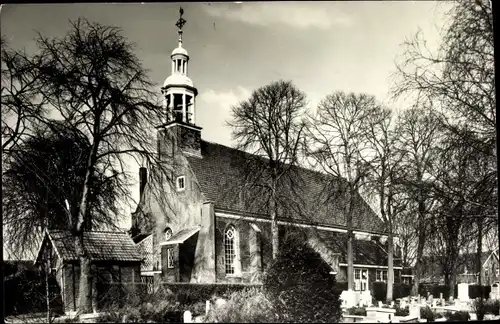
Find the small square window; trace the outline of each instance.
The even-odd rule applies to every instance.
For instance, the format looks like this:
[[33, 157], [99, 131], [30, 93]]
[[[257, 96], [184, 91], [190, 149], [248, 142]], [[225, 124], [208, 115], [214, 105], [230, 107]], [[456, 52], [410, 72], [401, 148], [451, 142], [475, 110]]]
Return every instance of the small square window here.
[[179, 176], [181, 177], [177, 177], [176, 186], [177, 184], [177, 191], [181, 191], [185, 190], [185, 177], [183, 176]]
[[360, 279], [361, 277], [361, 273], [360, 269], [354, 269], [355, 280], [356, 279]]
[[174, 268], [174, 259], [173, 250], [174, 249], [171, 248], [167, 249], [167, 267], [170, 268]]

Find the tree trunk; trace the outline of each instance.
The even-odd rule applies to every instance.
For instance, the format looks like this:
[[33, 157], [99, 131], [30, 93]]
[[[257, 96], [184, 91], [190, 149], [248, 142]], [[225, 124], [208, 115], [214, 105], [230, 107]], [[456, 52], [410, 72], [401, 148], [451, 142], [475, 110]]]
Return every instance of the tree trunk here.
[[82, 193], [82, 197], [79, 208], [77, 221], [73, 235], [76, 253], [80, 261], [80, 273], [79, 296], [79, 304], [78, 313], [83, 314], [92, 312], [92, 302], [91, 298], [92, 294], [91, 277], [90, 269], [91, 263], [90, 259], [84, 247], [84, 240], [83, 240], [85, 228], [87, 211], [91, 176], [93, 172], [97, 153], [98, 141], [94, 141], [87, 165], [87, 170], [85, 176]]
[[78, 309], [78, 314], [83, 314], [92, 313], [92, 302], [91, 298], [92, 294], [90, 282], [91, 282], [90, 260], [84, 250], [83, 241], [83, 233], [75, 237], [75, 242], [76, 252], [79, 258], [80, 264], [79, 296], [78, 297], [79, 302]]
[[483, 228], [483, 220], [480, 218], [478, 218], [478, 225], [477, 223], [478, 229], [477, 243], [476, 260], [476, 270], [478, 281], [478, 285], [482, 285], [482, 281], [481, 270], [482, 266], [481, 262], [482, 248]]
[[348, 290], [354, 290], [354, 280], [353, 257], [353, 242], [354, 238], [352, 222], [351, 203], [352, 194], [351, 190], [354, 190], [350, 188], [346, 191], [347, 196], [346, 203], [347, 227], [347, 266], [348, 264], [347, 270]]
[[387, 288], [386, 297], [387, 303], [390, 303], [393, 299], [393, 292], [394, 278], [393, 259], [394, 243], [392, 231], [393, 230], [389, 229], [388, 238], [388, 267]]
[[413, 296], [418, 296], [418, 291], [422, 270], [421, 272], [423, 252], [424, 248], [426, 235], [425, 212], [425, 207], [421, 191], [419, 195], [418, 210], [418, 226], [417, 230], [418, 236], [417, 252], [415, 268], [414, 279], [412, 291]]
[[278, 204], [276, 194], [276, 186], [277, 188], [276, 179], [276, 171], [277, 170], [273, 169], [271, 200], [272, 207], [271, 208], [271, 221], [272, 243], [272, 258], [275, 259], [277, 258], [279, 249], [279, 231], [277, 219], [278, 208]]
[[449, 294], [450, 294], [448, 298], [450, 297], [454, 297], [455, 293], [456, 278], [456, 274], [455, 271], [452, 271], [450, 275], [449, 290]]

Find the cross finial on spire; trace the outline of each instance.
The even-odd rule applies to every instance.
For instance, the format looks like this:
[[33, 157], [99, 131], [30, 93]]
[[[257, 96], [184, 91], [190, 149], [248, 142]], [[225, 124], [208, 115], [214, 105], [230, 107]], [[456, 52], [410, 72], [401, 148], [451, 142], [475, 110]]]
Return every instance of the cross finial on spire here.
[[182, 29], [184, 25], [185, 25], [187, 21], [182, 17], [184, 12], [183, 8], [181, 6], [179, 12], [180, 15], [178, 21], [177, 20], [176, 25], [179, 29], [178, 31], [179, 37], [179, 47], [182, 43]]

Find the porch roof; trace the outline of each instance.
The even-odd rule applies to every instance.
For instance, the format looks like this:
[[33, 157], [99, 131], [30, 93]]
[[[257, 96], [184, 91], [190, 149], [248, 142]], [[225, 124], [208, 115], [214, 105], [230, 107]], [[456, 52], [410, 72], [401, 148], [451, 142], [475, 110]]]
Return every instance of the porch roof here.
[[200, 229], [199, 225], [195, 227], [192, 227], [180, 230], [180, 231], [175, 234], [168, 240], [164, 242], [161, 242], [160, 245], [166, 245], [181, 244], [198, 232]]

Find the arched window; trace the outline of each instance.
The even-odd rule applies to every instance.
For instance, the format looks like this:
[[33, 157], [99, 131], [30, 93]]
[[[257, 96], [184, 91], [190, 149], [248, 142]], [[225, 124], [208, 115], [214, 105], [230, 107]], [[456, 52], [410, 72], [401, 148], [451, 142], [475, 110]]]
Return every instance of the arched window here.
[[240, 271], [239, 256], [239, 246], [238, 233], [236, 229], [233, 225], [229, 225], [226, 229], [224, 234], [225, 266], [225, 273], [228, 275], [238, 275]]
[[170, 227], [166, 227], [164, 231], [164, 240], [167, 241], [171, 238], [172, 234], [172, 231]]

